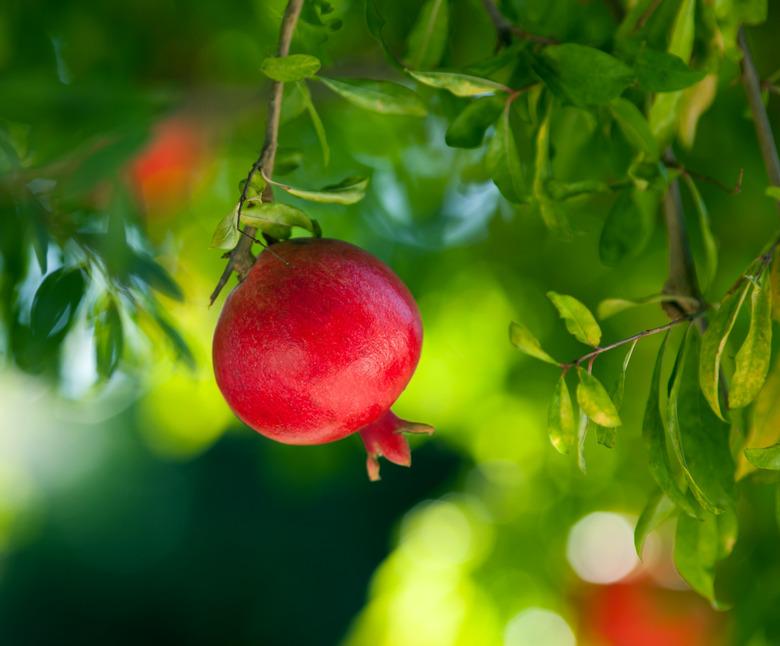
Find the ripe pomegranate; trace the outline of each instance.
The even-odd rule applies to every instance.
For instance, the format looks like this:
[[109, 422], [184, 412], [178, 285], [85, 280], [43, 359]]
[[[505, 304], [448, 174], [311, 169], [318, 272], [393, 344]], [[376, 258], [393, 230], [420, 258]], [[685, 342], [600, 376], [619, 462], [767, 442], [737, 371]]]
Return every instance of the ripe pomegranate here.
[[213, 361], [217, 384], [230, 407], [241, 420], [260, 433], [279, 442], [291, 444], [322, 444], [359, 432], [368, 452], [367, 467], [370, 479], [379, 480], [379, 456], [401, 465], [410, 466], [410, 449], [402, 433], [432, 433], [431, 426], [403, 421], [389, 410], [411, 378], [420, 356], [423, 327], [413, 296], [395, 274], [377, 258], [351, 244], [331, 239], [293, 239], [264, 250], [246, 277], [227, 298], [216, 328], [213, 345]]

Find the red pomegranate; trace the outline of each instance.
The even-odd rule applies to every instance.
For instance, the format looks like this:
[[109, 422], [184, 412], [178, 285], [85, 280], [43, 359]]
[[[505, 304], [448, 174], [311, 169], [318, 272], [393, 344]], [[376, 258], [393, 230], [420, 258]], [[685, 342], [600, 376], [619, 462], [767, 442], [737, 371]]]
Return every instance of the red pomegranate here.
[[403, 432], [433, 432], [430, 426], [402, 421], [389, 410], [409, 381], [419, 360], [422, 337], [421, 319], [412, 295], [397, 276], [378, 259], [351, 244], [331, 239], [295, 239], [274, 245], [262, 252], [246, 277], [231, 293], [225, 303], [213, 339], [213, 361], [217, 383], [228, 404], [242, 421], [269, 438], [288, 444], [319, 444], [334, 441], [359, 431], [368, 453], [367, 468], [371, 480], [379, 479], [379, 455], [405, 467], [410, 465], [410, 451]]

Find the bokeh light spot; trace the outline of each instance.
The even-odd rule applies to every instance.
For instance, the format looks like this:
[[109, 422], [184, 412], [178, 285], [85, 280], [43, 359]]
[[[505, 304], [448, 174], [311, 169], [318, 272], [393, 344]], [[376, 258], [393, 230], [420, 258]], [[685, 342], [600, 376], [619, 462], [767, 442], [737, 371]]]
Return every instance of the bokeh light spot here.
[[570, 530], [567, 543], [567, 558], [571, 566], [580, 578], [591, 583], [604, 584], [619, 581], [632, 572], [639, 562], [634, 548], [632, 524], [624, 517], [616, 513], [604, 512], [594, 512], [580, 519]]

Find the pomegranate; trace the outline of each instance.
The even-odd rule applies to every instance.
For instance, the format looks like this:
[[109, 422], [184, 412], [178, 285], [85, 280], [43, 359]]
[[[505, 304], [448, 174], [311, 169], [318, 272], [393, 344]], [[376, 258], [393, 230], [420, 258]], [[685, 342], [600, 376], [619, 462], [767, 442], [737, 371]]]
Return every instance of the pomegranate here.
[[400, 420], [389, 409], [409, 382], [420, 356], [422, 329], [420, 315], [410, 292], [395, 274], [377, 258], [351, 244], [331, 239], [293, 239], [264, 250], [246, 277], [227, 298], [214, 334], [213, 361], [217, 383], [227, 402], [238, 417], [256, 431], [276, 441], [291, 444], [322, 444], [359, 432], [368, 454], [367, 467], [370, 479], [379, 480], [378, 456], [405, 467], [411, 463], [410, 449], [402, 433], [431, 433], [432, 427]]

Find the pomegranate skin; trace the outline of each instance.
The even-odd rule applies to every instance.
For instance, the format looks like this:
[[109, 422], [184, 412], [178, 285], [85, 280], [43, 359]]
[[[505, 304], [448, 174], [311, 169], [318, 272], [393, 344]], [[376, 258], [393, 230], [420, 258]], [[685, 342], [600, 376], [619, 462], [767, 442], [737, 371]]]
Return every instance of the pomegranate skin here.
[[230, 407], [241, 420], [263, 435], [287, 444], [318, 444], [334, 441], [367, 427], [389, 413], [389, 409], [410, 380], [419, 359], [422, 339], [422, 324], [414, 299], [399, 278], [382, 262], [354, 245], [331, 239], [295, 239], [273, 245], [260, 255], [244, 281], [228, 296], [216, 328], [213, 345], [213, 362], [217, 384]]

